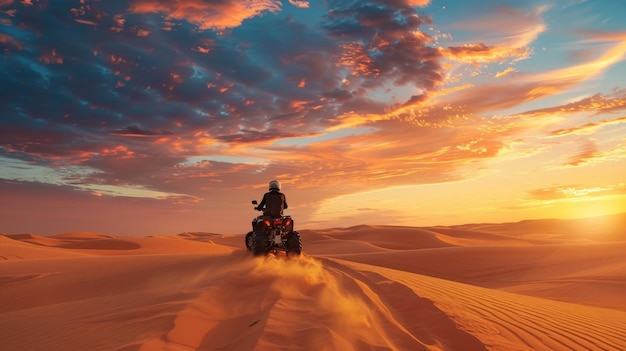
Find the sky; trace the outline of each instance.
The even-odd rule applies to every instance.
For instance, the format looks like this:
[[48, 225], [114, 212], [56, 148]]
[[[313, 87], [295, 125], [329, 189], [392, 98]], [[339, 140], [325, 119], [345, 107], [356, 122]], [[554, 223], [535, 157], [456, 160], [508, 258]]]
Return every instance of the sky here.
[[30, 233], [48, 235], [82, 230], [117, 235], [175, 234], [184, 232], [245, 233], [256, 214], [250, 200], [260, 200], [272, 178], [280, 181], [297, 229], [318, 229], [362, 225], [434, 226], [550, 218], [579, 218], [626, 212], [626, 14], [626, 8], [621, 1], [565, 0], [496, 1], [430, 0], [141, 0], [121, 1], [85, 0], [0, 0], [0, 233]]

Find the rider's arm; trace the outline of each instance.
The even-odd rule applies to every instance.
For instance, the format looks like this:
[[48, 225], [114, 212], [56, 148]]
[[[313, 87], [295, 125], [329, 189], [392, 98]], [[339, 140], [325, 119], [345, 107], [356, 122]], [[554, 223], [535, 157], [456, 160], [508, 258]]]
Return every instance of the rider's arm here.
[[257, 208], [259, 209], [263, 209], [264, 205], [265, 207], [266, 199], [266, 194], [264, 194], [262, 199], [260, 203], [258, 204]]
[[287, 196], [283, 195], [284, 203], [284, 209], [287, 209], [288, 208], [287, 199], [286, 201], [286, 197]]

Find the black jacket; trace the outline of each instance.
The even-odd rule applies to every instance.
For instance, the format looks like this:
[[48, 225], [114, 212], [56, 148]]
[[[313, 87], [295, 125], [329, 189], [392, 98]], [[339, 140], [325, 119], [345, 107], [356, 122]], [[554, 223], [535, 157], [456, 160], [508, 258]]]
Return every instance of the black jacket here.
[[287, 209], [288, 207], [286, 200], [286, 196], [282, 193], [273, 189], [272, 191], [265, 193], [262, 200], [258, 206], [259, 209], [263, 209], [264, 215], [269, 216], [276, 218], [281, 217], [283, 213], [283, 209]]

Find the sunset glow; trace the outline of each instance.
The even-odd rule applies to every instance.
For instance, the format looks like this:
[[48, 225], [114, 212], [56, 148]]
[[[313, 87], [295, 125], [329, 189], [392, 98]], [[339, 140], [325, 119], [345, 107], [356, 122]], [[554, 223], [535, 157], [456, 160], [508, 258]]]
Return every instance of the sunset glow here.
[[261, 198], [270, 180], [280, 179], [290, 210], [299, 228], [331, 228], [363, 224], [416, 226], [518, 221], [526, 219], [594, 217], [626, 211], [626, 6], [619, 1], [432, 1], [424, 0], [306, 1], [302, 0], [162, 1], [0, 1], [0, 233], [54, 234], [78, 230], [118, 234], [168, 234], [189, 231], [245, 233], [255, 212], [249, 201]]

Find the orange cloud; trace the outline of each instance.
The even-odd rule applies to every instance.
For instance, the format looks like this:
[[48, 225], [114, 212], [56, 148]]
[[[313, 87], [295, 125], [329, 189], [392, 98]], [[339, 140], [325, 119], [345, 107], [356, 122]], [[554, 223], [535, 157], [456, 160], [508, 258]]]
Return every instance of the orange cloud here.
[[467, 44], [456, 47], [449, 47], [445, 49], [440, 49], [442, 56], [454, 59], [459, 62], [466, 63], [470, 63], [476, 65], [487, 62], [503, 62], [511, 58], [521, 59], [529, 57], [530, 53], [530, 49], [527, 47], [509, 47], [489, 46], [481, 43], [479, 44]]
[[[623, 60], [626, 49], [626, 34], [611, 36], [618, 39], [596, 58], [588, 62], [559, 69], [535, 73], [528, 73], [520, 72], [515, 75], [515, 79], [501, 79], [452, 94], [447, 97], [446, 102], [453, 106], [462, 106], [467, 107], [467, 111], [473, 113], [481, 113], [486, 111], [512, 108], [523, 103], [558, 94], [575, 85], [597, 77], [613, 65]], [[588, 39], [595, 42], [606, 40], [606, 35], [593, 39]], [[622, 107], [623, 100], [613, 102]]]
[[351, 75], [370, 76], [378, 76], [380, 72], [374, 67], [373, 60], [365, 51], [361, 43], [351, 42], [342, 45], [342, 52], [340, 57], [336, 63], [340, 66], [349, 68], [352, 70]]
[[57, 50], [53, 49], [50, 54], [45, 54], [40, 56], [39, 61], [40, 61], [46, 64], [62, 64], [63, 62], [63, 58], [57, 55], [56, 51]]
[[617, 141], [617, 144], [612, 146], [605, 146], [601, 151], [594, 140], [589, 140], [579, 148], [579, 152], [572, 156], [560, 167], [561, 169], [566, 168], [582, 166], [587, 166], [604, 163], [608, 164], [612, 163], [617, 164], [626, 158], [626, 145], [623, 139], [621, 142]]
[[588, 141], [577, 154], [570, 158], [566, 165], [571, 166], [578, 166], [583, 164], [587, 162], [591, 159], [598, 157], [600, 154], [596, 144], [590, 141]]
[[512, 67], [508, 67], [504, 70], [496, 73], [495, 77], [498, 78], [502, 77], [506, 75], [516, 71], [517, 70]]
[[431, 1], [429, 0], [407, 0], [407, 4], [411, 6], [414, 6], [425, 7], [429, 5]]
[[529, 45], [536, 40], [539, 35], [547, 29], [541, 17], [542, 13], [546, 11], [547, 7], [538, 7], [531, 11], [525, 12], [516, 9], [500, 6], [495, 13], [487, 13], [483, 17], [474, 19], [470, 22], [460, 22], [450, 27], [472, 33], [481, 38], [480, 42], [439, 49], [443, 55], [461, 63], [469, 63], [475, 65], [492, 62], [520, 61], [529, 58], [532, 52]]
[[100, 151], [100, 155], [105, 156], [115, 156], [123, 158], [128, 158], [133, 157], [134, 153], [133, 151], [129, 150], [127, 146], [123, 145], [118, 145], [113, 148], [105, 148]]
[[[613, 45], [600, 56], [594, 60], [589, 62], [549, 72], [550, 77], [555, 77], [564, 82], [570, 81], [576, 83], [581, 81], [601, 74], [614, 64], [625, 59], [626, 45], [626, 33], [620, 33], [622, 34], [612, 36], [615, 40]], [[604, 36], [598, 36], [600, 37], [588, 39], [592, 42], [606, 41]], [[539, 78], [544, 78], [540, 74]]]
[[548, 10], [548, 6], [542, 6], [536, 7], [530, 11], [524, 11], [509, 7], [499, 5], [495, 12], [491, 12], [485, 13], [483, 17], [473, 18], [471, 20], [459, 22], [451, 27], [461, 30], [477, 33], [486, 42], [496, 46], [511, 47], [515, 47], [520, 48], [528, 45], [536, 40], [539, 35], [547, 29], [547, 27], [542, 18], [542, 14]]
[[[373, 187], [384, 187], [411, 184], [437, 183], [467, 178], [474, 173], [466, 171], [471, 164], [497, 156], [506, 146], [502, 139], [510, 134], [495, 124], [492, 128], [485, 126], [477, 128], [473, 120], [459, 121], [447, 128], [425, 127], [398, 120], [382, 120], [370, 122], [371, 130], [364, 129], [351, 135], [333, 139], [309, 142], [308, 145], [298, 147], [274, 146], [266, 148], [274, 152], [271, 156], [272, 168], [280, 168], [284, 164], [286, 169], [297, 171], [286, 176], [297, 184], [302, 183], [306, 187], [321, 185], [329, 187], [341, 185], [340, 193], [362, 190], [363, 183]], [[316, 185], [316, 178], [322, 183]], [[333, 197], [339, 194], [336, 189]], [[324, 176], [316, 176], [322, 172]]]
[[325, 129], [328, 131], [335, 131], [343, 129], [357, 127], [366, 124], [370, 124], [379, 121], [386, 120], [390, 118], [388, 115], [382, 114], [360, 114], [352, 112], [348, 112], [341, 115], [334, 119], [333, 123], [334, 124]]
[[588, 123], [583, 125], [570, 128], [563, 129], [559, 129], [551, 132], [550, 135], [556, 136], [573, 135], [578, 135], [591, 134], [604, 127], [617, 124], [626, 123], [626, 116], [619, 118]]
[[0, 44], [2, 44], [7, 48], [11, 48], [15, 50], [20, 50], [23, 48], [23, 44], [21, 43], [12, 36], [8, 35], [9, 34], [0, 33]]
[[75, 19], [76, 22], [78, 23], [90, 25], [96, 27], [94, 26], [98, 26], [99, 23], [95, 22], [95, 21], [79, 19]]
[[526, 193], [534, 200], [552, 201], [565, 199], [589, 197], [611, 196], [616, 195], [626, 195], [626, 187], [623, 183], [611, 185], [594, 187], [588, 187], [577, 185], [546, 188], [532, 190]]
[[309, 8], [310, 5], [308, 1], [300, 0], [289, 0], [289, 3], [299, 8]]
[[551, 115], [558, 115], [589, 111], [597, 111], [597, 113], [602, 113], [626, 110], [626, 90], [621, 90], [612, 95], [596, 94], [592, 96], [572, 102], [562, 106], [552, 107], [534, 110], [526, 112], [525, 114], [530, 116]]
[[281, 9], [281, 2], [276, 0], [243, 0], [223, 2], [208, 2], [199, 0], [181, 1], [136, 0], [132, 6], [131, 11], [137, 13], [163, 13], [167, 19], [185, 20], [198, 25], [200, 29], [216, 29], [220, 30], [239, 26], [246, 19], [251, 18], [259, 15], [266, 11], [273, 12], [279, 12]]

